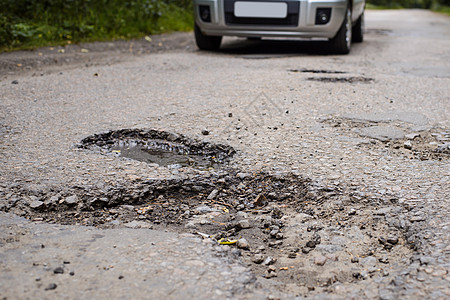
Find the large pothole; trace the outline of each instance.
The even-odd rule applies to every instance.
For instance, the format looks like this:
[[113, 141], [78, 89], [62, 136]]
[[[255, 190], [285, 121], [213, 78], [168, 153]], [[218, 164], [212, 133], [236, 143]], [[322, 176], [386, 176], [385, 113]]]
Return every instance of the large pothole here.
[[[125, 227], [189, 232], [216, 242], [218, 251], [240, 257], [249, 265], [257, 276], [277, 281], [283, 291], [295, 295], [310, 296], [316, 293], [332, 292], [332, 287], [337, 283], [353, 285], [362, 282], [382, 279], [389, 276], [392, 269], [397, 269], [409, 263], [415, 238], [410, 232], [411, 221], [407, 217], [407, 211], [396, 204], [395, 198], [380, 199], [367, 196], [356, 188], [350, 189], [342, 187], [328, 188], [317, 187], [309, 179], [288, 173], [275, 175], [264, 173], [248, 173], [224, 165], [219, 169], [214, 169], [210, 172], [202, 172], [182, 178], [154, 179], [140, 179], [121, 185], [98, 190], [90, 186], [59, 193], [59, 197], [49, 194], [34, 196], [33, 201], [19, 201], [3, 210], [10, 211], [20, 209], [27, 218], [50, 223], [73, 224], [110, 228]], [[214, 157], [220, 162], [226, 161], [235, 152], [231, 147], [192, 140], [180, 135], [156, 131], [122, 130], [92, 136], [82, 140], [81, 147], [95, 150], [113, 156], [116, 145], [134, 143], [148, 148], [148, 140], [166, 151], [179, 147], [176, 152]]]

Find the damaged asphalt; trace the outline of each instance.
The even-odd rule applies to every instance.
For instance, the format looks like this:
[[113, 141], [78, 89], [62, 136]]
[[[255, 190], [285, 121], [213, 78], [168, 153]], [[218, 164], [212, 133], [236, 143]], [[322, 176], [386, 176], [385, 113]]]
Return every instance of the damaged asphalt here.
[[[0, 54], [0, 161], [0, 298], [115, 298], [200, 299], [223, 298], [254, 299], [334, 298], [373, 299], [444, 299], [450, 297], [449, 255], [450, 251], [448, 222], [450, 186], [449, 161], [450, 152], [448, 34], [448, 17], [421, 10], [368, 11], [366, 42], [356, 45], [349, 56], [313, 55], [320, 43], [226, 40], [222, 52], [210, 53], [196, 51], [191, 33], [157, 36], [154, 44], [144, 41], [87, 44], [82, 46], [70, 45], [63, 54], [53, 49]], [[123, 153], [137, 146], [147, 156], [129, 157]], [[163, 163], [161, 157], [168, 155], [189, 159]]]

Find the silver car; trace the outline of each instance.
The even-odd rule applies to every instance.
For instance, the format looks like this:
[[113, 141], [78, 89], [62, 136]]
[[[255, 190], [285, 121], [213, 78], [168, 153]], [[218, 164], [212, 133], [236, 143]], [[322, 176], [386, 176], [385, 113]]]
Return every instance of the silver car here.
[[346, 54], [350, 52], [351, 42], [363, 42], [365, 0], [194, 0], [195, 10], [195, 35], [197, 46], [203, 50], [219, 50], [223, 36], [237, 36], [251, 38], [273, 37], [306, 38], [324, 38], [329, 40], [329, 47], [332, 52], [340, 54]]

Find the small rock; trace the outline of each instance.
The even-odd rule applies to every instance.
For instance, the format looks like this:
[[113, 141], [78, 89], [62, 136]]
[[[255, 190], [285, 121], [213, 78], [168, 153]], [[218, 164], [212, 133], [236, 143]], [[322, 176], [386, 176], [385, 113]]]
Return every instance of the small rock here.
[[78, 203], [78, 197], [75, 195], [71, 195], [73, 196], [70, 196], [66, 198], [65, 198], [64, 202], [69, 205], [73, 205], [77, 203]]
[[293, 252], [292, 252], [288, 254], [288, 258], [295, 259], [297, 257], [297, 253]]
[[195, 208], [195, 211], [201, 214], [209, 213], [210, 212], [214, 211], [214, 209], [208, 206], [204, 205], [205, 206], [199, 206]]
[[356, 209], [352, 208], [351, 208], [348, 214], [349, 216], [354, 215], [356, 215], [356, 211], [357, 213]]
[[359, 262], [359, 258], [357, 257], [352, 257], [351, 260], [352, 263], [358, 263]]
[[407, 134], [406, 133], [405, 138], [409, 140], [413, 140], [417, 137], [421, 135], [417, 133], [410, 133], [412, 134]]
[[389, 243], [393, 245], [397, 244], [399, 240], [398, 241], [398, 237], [396, 236], [390, 235], [392, 236], [390, 236], [385, 240]]
[[236, 176], [240, 179], [245, 179], [250, 177], [252, 176], [248, 173], [239, 172], [241, 173], [237, 173]]
[[270, 231], [270, 235], [271, 237], [275, 237], [279, 232], [280, 231], [275, 229]]
[[319, 255], [321, 256], [316, 257], [314, 261], [315, 264], [321, 266], [322, 266], [326, 263], [327, 259], [325, 256]]
[[245, 219], [244, 220], [240, 220], [236, 225], [237, 228], [240, 229], [246, 229], [251, 228], [251, 225], [249, 221]]
[[382, 257], [377, 260], [381, 263], [388, 264], [389, 262], [389, 261], [388, 257]]
[[313, 250], [312, 248], [308, 247], [304, 247], [303, 249], [302, 247], [302, 252], [305, 254], [307, 254]]
[[53, 290], [57, 288], [57, 285], [54, 283], [52, 283], [48, 285], [45, 289], [46, 291], [49, 290]]
[[202, 132], [203, 136], [204, 134], [205, 136], [210, 134], [210, 133], [207, 129], [203, 129]]
[[252, 259], [253, 262], [257, 264], [261, 264], [264, 260], [264, 256], [261, 254], [256, 254]]
[[207, 200], [211, 200], [215, 199], [215, 198], [217, 195], [219, 191], [216, 189], [215, 189], [208, 195]]
[[54, 274], [62, 274], [64, 273], [64, 269], [62, 267], [58, 267], [53, 270]]
[[422, 273], [419, 273], [416, 278], [418, 281], [422, 282], [426, 280], [426, 276]]
[[381, 208], [375, 211], [374, 214], [377, 215], [383, 216], [390, 212], [391, 210], [391, 208], [387, 207], [383, 208]]
[[283, 241], [282, 240], [279, 240], [275, 241], [269, 242], [269, 247], [277, 247], [281, 245], [282, 245]]
[[30, 204], [30, 208], [35, 209], [42, 208], [44, 204], [44, 202], [37, 200], [35, 200]]
[[75, 274], [75, 272], [74, 271], [70, 271], [69, 274], [70, 276], [74, 276]]
[[48, 199], [49, 204], [56, 204], [58, 202], [59, 198], [58, 196], [51, 196], [53, 197], [50, 197], [49, 201]]
[[19, 84], [19, 81], [18, 80], [14, 80], [10, 83], [13, 84]]
[[276, 259], [270, 256], [266, 258], [263, 263], [265, 265], [273, 265], [276, 261]]
[[249, 249], [249, 245], [248, 241], [244, 238], [242, 238], [237, 241], [237, 247], [241, 249]]
[[410, 150], [412, 149], [412, 145], [411, 141], [407, 141], [405, 142], [404, 143], [404, 148]]
[[278, 232], [275, 236], [276, 239], [279, 240], [283, 239], [284, 237], [284, 235], [282, 233]]

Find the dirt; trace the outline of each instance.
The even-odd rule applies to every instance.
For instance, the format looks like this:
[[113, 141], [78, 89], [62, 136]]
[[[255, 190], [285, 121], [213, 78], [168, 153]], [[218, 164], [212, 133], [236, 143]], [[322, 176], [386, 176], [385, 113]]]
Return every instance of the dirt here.
[[0, 74], [5, 78], [12, 75], [30, 73], [34, 76], [41, 76], [55, 72], [60, 71], [62, 67], [66, 70], [80, 66], [87, 67], [102, 65], [109, 65], [128, 60], [131, 57], [137, 57], [154, 53], [160, 53], [182, 51], [188, 51], [192, 52], [196, 49], [194, 39], [190, 34], [180, 33], [168, 34], [152, 35], [150, 41], [144, 38], [133, 40], [120, 40], [105, 42], [86, 43], [40, 48], [36, 50], [3, 53], [0, 62]]

